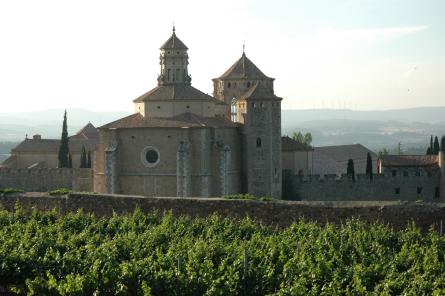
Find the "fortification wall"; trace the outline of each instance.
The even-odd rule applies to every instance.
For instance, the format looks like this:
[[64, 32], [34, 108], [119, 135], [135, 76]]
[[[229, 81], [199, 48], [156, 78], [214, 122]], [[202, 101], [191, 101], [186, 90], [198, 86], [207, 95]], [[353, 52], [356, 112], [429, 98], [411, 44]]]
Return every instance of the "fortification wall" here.
[[373, 202], [320, 202], [286, 201], [266, 202], [247, 200], [226, 200], [218, 198], [152, 198], [137, 196], [110, 195], [74, 194], [67, 196], [48, 196], [42, 193], [29, 193], [20, 195], [0, 196], [0, 207], [12, 211], [17, 203], [21, 204], [23, 208], [28, 209], [35, 208], [41, 210], [57, 209], [62, 214], [83, 209], [84, 212], [91, 212], [101, 216], [111, 216], [114, 212], [119, 213], [132, 212], [138, 206], [143, 212], [148, 213], [156, 210], [160, 212], [170, 211], [176, 216], [204, 217], [216, 213], [224, 217], [244, 218], [249, 217], [271, 226], [285, 227], [302, 218], [308, 221], [314, 221], [323, 224], [327, 222], [340, 223], [351, 217], [359, 217], [370, 223], [378, 220], [391, 225], [396, 228], [404, 228], [409, 222], [413, 221], [424, 230], [428, 230], [432, 224], [437, 230], [441, 220], [445, 219], [445, 204], [425, 203]]
[[8, 187], [20, 189], [27, 191], [44, 192], [60, 188], [72, 189], [78, 191], [92, 191], [92, 169], [79, 169], [57, 168], [45, 168], [23, 169], [0, 168], [0, 188], [8, 188]]
[[411, 201], [420, 200], [437, 202], [440, 198], [440, 185], [441, 175], [438, 171], [432, 174], [425, 174], [418, 176], [414, 174], [392, 176], [386, 175], [374, 175], [373, 181], [366, 175], [357, 175], [354, 182], [350, 177], [343, 175], [339, 178], [335, 175], [324, 175], [322, 178], [319, 174], [301, 178], [295, 175], [296, 199], [300, 200], [323, 201], [355, 200], [360, 201], [370, 200], [385, 201], [395, 201], [400, 200]]

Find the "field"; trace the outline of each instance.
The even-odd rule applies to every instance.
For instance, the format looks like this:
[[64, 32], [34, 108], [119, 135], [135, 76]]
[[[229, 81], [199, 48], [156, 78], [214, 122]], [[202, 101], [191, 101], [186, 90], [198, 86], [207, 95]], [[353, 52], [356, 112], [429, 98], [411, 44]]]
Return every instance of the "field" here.
[[100, 218], [80, 212], [60, 216], [55, 212], [28, 212], [18, 207], [14, 212], [0, 211], [0, 287], [19, 294], [36, 295], [336, 295], [340, 294], [351, 295], [379, 294], [386, 295], [443, 295], [445, 291], [445, 239], [435, 232], [423, 233], [413, 225], [408, 225], [406, 229], [397, 231], [378, 223], [369, 225], [353, 218], [342, 225], [318, 225], [314, 223], [300, 221], [282, 230], [261, 225], [249, 219], [237, 220], [213, 216], [203, 219], [175, 218], [171, 215], [145, 214], [138, 210], [131, 215], [115, 215], [109, 218]]

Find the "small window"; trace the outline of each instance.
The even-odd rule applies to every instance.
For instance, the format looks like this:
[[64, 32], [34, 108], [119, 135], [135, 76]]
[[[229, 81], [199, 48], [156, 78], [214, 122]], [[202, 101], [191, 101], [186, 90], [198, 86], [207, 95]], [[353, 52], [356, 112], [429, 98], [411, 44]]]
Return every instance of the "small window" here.
[[185, 107], [188, 109], [191, 107], [188, 105]]
[[395, 193], [396, 195], [400, 195], [400, 188], [398, 187], [396, 188], [395, 189]]
[[178, 50], [177, 52], [178, 56], [180, 52]]
[[421, 187], [417, 187], [417, 193], [419, 196], [422, 192], [423, 188]]
[[440, 196], [440, 188], [439, 187], [435, 187], [435, 193], [434, 197], [437, 198], [441, 197]]
[[409, 175], [407, 171], [404, 171], [403, 174], [404, 177], [407, 177]]
[[257, 138], [256, 141], [256, 147], [258, 148], [262, 147], [262, 142], [261, 138]]
[[420, 171], [416, 171], [415, 174], [415, 176], [421, 176], [421, 175]]
[[427, 173], [428, 177], [431, 177], [432, 175], [432, 173], [430, 171]]
[[228, 89], [229, 88], [231, 87], [231, 83], [229, 82], [227, 85]]
[[396, 170], [392, 170], [392, 174], [393, 178], [395, 176], [397, 176], [397, 171]]
[[162, 107], [158, 106], [157, 105], [157, 109], [160, 109]]
[[166, 52], [169, 54], [170, 54], [170, 51]]
[[247, 87], [250, 87], [251, 85], [251, 83], [249, 82], [247, 82]]

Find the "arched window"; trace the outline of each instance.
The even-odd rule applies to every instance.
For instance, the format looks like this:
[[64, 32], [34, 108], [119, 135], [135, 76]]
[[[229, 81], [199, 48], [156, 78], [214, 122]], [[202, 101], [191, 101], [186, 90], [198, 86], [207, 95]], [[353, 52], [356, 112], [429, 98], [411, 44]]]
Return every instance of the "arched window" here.
[[250, 87], [251, 83], [249, 82], [247, 82], [247, 87]]
[[262, 147], [262, 142], [261, 138], [258, 137], [256, 140], [256, 147], [258, 148]]
[[235, 97], [233, 97], [231, 103], [231, 118], [232, 122], [237, 122], [237, 102]]

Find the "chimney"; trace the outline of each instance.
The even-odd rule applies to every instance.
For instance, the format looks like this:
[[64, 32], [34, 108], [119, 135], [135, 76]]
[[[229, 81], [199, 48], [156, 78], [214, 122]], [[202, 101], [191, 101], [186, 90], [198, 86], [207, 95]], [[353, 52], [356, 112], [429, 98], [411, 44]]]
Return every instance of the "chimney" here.
[[33, 135], [33, 140], [41, 140], [41, 135], [37, 134], [35, 135]]

